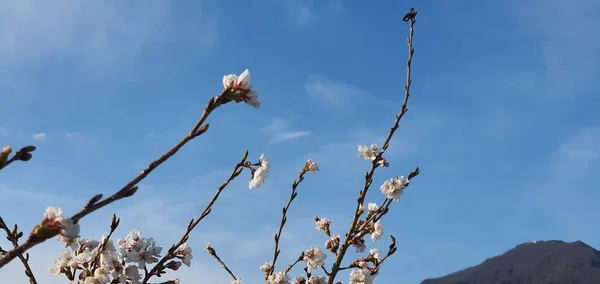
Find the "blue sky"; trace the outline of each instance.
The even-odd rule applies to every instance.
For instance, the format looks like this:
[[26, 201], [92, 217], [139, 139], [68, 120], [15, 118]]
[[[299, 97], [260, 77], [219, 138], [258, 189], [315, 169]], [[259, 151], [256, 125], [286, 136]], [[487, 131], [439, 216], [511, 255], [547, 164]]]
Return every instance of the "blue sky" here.
[[[209, 117], [210, 132], [194, 141], [141, 184], [139, 193], [82, 220], [82, 235], [98, 238], [107, 232], [112, 212], [123, 218], [119, 236], [136, 227], [166, 247], [178, 239], [191, 217], [197, 216], [246, 148], [255, 161], [263, 151], [273, 160], [270, 176], [263, 188], [249, 191], [246, 176], [231, 183], [208, 219], [192, 235], [190, 242], [196, 253], [192, 266], [176, 273], [186, 284], [202, 278], [212, 283], [228, 283], [227, 274], [202, 249], [207, 240], [245, 283], [262, 283], [258, 267], [272, 256], [273, 236], [293, 180], [308, 157], [318, 162], [322, 172], [307, 177], [292, 208], [283, 239], [282, 263], [290, 263], [300, 251], [326, 240], [314, 230], [313, 215], [332, 217], [334, 231], [344, 235], [368, 164], [356, 157], [356, 144], [382, 143], [400, 105], [405, 75], [407, 26], [400, 19], [412, 4], [405, 1], [377, 1], [375, 6], [348, 0], [158, 1], [55, 1], [51, 4], [28, 0], [0, 2], [0, 136], [2, 144], [39, 146], [33, 161], [4, 169], [0, 180], [1, 216], [9, 223], [18, 222], [26, 233], [40, 220], [46, 206], [60, 206], [70, 216], [96, 193], [111, 194], [126, 183], [148, 163], [176, 143], [193, 126], [208, 98], [220, 92], [222, 75], [249, 69], [263, 105], [260, 110], [237, 104], [226, 105]], [[382, 200], [378, 188], [384, 180], [421, 166], [421, 174], [384, 222], [386, 233], [398, 237], [398, 253], [384, 265], [377, 283], [412, 283], [466, 268], [529, 240], [580, 240], [600, 248], [598, 217], [600, 154], [599, 84], [600, 41], [595, 34], [600, 27], [600, 6], [596, 0], [564, 1], [442, 1], [419, 3], [410, 109], [387, 155], [392, 167], [377, 171], [370, 201]], [[51, 278], [47, 272], [62, 245], [52, 240], [32, 250], [32, 264], [41, 283], [65, 283], [62, 278]], [[0, 270], [0, 278], [25, 281], [19, 261]]]

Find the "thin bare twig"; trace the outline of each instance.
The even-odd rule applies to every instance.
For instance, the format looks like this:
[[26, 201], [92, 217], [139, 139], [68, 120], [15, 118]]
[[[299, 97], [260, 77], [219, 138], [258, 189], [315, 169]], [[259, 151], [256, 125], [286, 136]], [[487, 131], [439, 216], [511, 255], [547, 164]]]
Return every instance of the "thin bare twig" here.
[[[380, 153], [377, 159], [373, 161], [370, 169], [366, 174], [364, 188], [360, 191], [354, 216], [347, 234], [346, 233], [345, 239], [338, 252], [327, 280], [327, 284], [333, 284], [336, 276], [340, 269], [340, 267], [346, 252], [350, 245], [356, 231], [359, 218], [361, 214], [360, 209], [363, 205], [368, 191], [372, 182], [372, 178], [375, 170], [378, 166], [378, 161], [381, 157], [382, 153]], [[383, 144], [382, 149], [384, 152], [388, 148], [391, 140], [396, 130], [398, 129], [400, 121], [404, 115], [408, 110], [408, 100], [410, 96], [411, 76], [411, 65], [414, 52], [413, 43], [413, 37], [416, 12], [412, 7], [411, 11], [405, 16], [403, 20], [409, 23], [410, 29], [409, 31], [408, 44], [407, 77], [404, 89], [404, 99], [400, 111], [395, 117], [394, 123]]]
[[217, 254], [215, 250], [207, 243], [207, 246], [205, 250], [218, 261], [221, 266], [226, 270], [233, 279], [233, 280], [237, 280], [238, 279], [234, 274], [220, 258]]
[[[137, 184], [147, 177], [151, 172], [165, 162], [174, 155], [186, 144], [190, 141], [206, 132], [209, 128], [209, 124], [203, 124], [209, 115], [219, 106], [232, 100], [227, 97], [228, 91], [226, 88], [218, 96], [210, 98], [201, 116], [191, 130], [182, 140], [156, 160], [152, 162], [139, 174], [117, 192], [111, 196], [101, 201], [102, 195], [100, 194], [96, 195], [85, 205], [81, 211], [70, 218], [76, 223], [82, 218], [91, 213], [118, 200], [132, 196], [138, 189]], [[7, 264], [19, 255], [39, 244], [57, 235], [58, 231], [54, 233], [41, 236], [35, 234], [31, 234], [25, 243], [12, 250], [0, 257], [0, 268]]]
[[395, 236], [391, 235], [391, 243], [389, 247], [388, 251], [384, 257], [380, 260], [377, 261], [372, 271], [373, 274], [377, 274], [378, 273], [381, 266], [385, 261], [397, 251], [396, 242]]
[[100, 258], [102, 254], [103, 254], [110, 239], [120, 223], [120, 218], [117, 218], [115, 213], [113, 216], [111, 222], [109, 233], [102, 241], [101, 239], [102, 242], [97, 250], [91, 263], [92, 269], [93, 272], [100, 264]]
[[283, 274], [288, 274], [295, 265], [302, 261], [303, 261], [305, 253], [303, 251], [298, 258], [297, 258], [295, 262], [289, 265], [288, 266], [285, 270], [285, 273]]
[[298, 179], [293, 182], [290, 197], [286, 205], [282, 210], [282, 216], [280, 224], [278, 231], [274, 236], [275, 245], [274, 250], [273, 258], [271, 268], [265, 271], [265, 280], [268, 279], [268, 276], [274, 273], [277, 260], [280, 253], [279, 244], [282, 232], [284, 226], [287, 221], [287, 213], [292, 202], [296, 198], [297, 194], [296, 190], [299, 184], [304, 180], [304, 176], [308, 170], [306, 166], [299, 173]]
[[[11, 231], [6, 224], [0, 216], [0, 227], [7, 233], [7, 238], [12, 244], [15, 248], [18, 247], [18, 239], [23, 235], [22, 232], [18, 232], [18, 227], [15, 223], [13, 230]], [[29, 254], [26, 253], [25, 255], [19, 253], [18, 257], [24, 265], [26, 275], [29, 279], [29, 284], [37, 284], [37, 281], [30, 267], [28, 262], [29, 258]], [[2, 251], [1, 247], [0, 251]]]
[[22, 148], [18, 151], [8, 160], [8, 157], [12, 151], [11, 146], [5, 146], [0, 153], [0, 170], [4, 169], [11, 164], [16, 161], [21, 161], [25, 162], [29, 161], [32, 157], [31, 153], [35, 151], [37, 147], [31, 145]]
[[152, 276], [159, 276], [164, 273], [166, 268], [164, 263], [176, 257], [177, 249], [188, 240], [189, 236], [192, 231], [204, 218], [210, 214], [212, 207], [219, 197], [221, 193], [227, 186], [230, 182], [242, 173], [248, 155], [248, 151], [246, 150], [243, 155], [242, 159], [236, 165], [227, 180], [220, 185], [214, 195], [198, 218], [190, 220], [186, 231], [178, 242], [177, 244], [172, 245], [163, 258], [146, 274], [142, 283], [147, 283]]

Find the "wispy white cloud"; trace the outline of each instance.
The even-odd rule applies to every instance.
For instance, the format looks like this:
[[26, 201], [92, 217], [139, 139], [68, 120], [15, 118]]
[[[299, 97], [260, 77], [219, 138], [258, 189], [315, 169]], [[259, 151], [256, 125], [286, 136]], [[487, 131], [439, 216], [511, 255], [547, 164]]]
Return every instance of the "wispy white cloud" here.
[[64, 138], [67, 140], [72, 140], [77, 138], [81, 136], [81, 133], [77, 132], [69, 132], [64, 135]]
[[305, 25], [310, 23], [319, 22], [327, 18], [338, 14], [343, 11], [343, 0], [326, 0], [324, 1], [303, 1], [302, 5], [298, 13], [298, 24]]
[[18, 203], [23, 202], [27, 203], [30, 205], [36, 206], [52, 204], [85, 204], [84, 200], [80, 200], [72, 197], [59, 195], [50, 193], [46, 193], [39, 190], [15, 189], [5, 186], [0, 186], [0, 195], [8, 199]]
[[308, 80], [303, 86], [306, 93], [310, 98], [319, 104], [322, 104], [329, 109], [333, 108], [349, 112], [358, 107], [364, 107], [366, 104], [378, 107], [388, 107], [391, 105], [399, 105], [399, 102], [390, 102], [380, 98], [364, 90], [359, 87], [340, 80], [333, 79], [322, 75], [313, 75], [308, 75]]
[[129, 7], [135, 9], [117, 9], [114, 4], [104, 3], [81, 2], [68, 0], [55, 1], [51, 3], [39, 3], [35, 1], [0, 1], [0, 24], [2, 31], [0, 38], [0, 52], [4, 61], [17, 55], [39, 56], [57, 54], [76, 54], [95, 62], [112, 59], [118, 56], [130, 54], [146, 41], [155, 28], [159, 26], [169, 12], [169, 6], [159, 1], [149, 1], [137, 6]]
[[285, 18], [296, 20], [297, 24], [301, 26], [318, 23], [333, 16], [340, 14], [344, 8], [343, 0], [326, 0], [322, 1], [302, 0], [292, 0], [288, 1], [273, 1], [277, 6], [278, 4], [285, 14], [289, 16]]
[[[171, 25], [173, 7], [170, 2], [152, 0], [148, 1], [121, 2], [117, 1], [105, 2], [83, 2], [71, 0], [60, 0], [46, 3], [30, 0], [20, 1], [0, 1], [0, 59], [4, 63], [20, 63], [34, 58], [38, 59], [43, 56], [64, 55], [80, 57], [85, 64], [100, 65], [114, 63], [135, 55], [147, 42], [157, 40], [169, 40], [178, 35], [171, 30], [165, 30]], [[194, 28], [205, 32], [203, 38], [210, 42], [216, 33], [204, 29], [213, 29], [217, 27], [209, 24]], [[206, 13], [200, 9], [198, 19], [205, 20]]]
[[285, 120], [278, 118], [279, 119], [274, 119], [266, 126], [262, 128], [263, 132], [271, 137], [271, 143], [275, 143], [287, 141], [292, 140], [311, 135], [311, 132], [309, 131], [290, 130]]
[[354, 86], [348, 84], [342, 81], [335, 81], [324, 76], [314, 75], [310, 75], [307, 82], [304, 84], [304, 88], [310, 98], [318, 102], [323, 102], [333, 107], [340, 108], [347, 107], [350, 101], [357, 98], [367, 96], [366, 92]]
[[38, 133], [33, 135], [33, 138], [38, 141], [44, 141], [47, 137], [48, 136], [44, 133]]
[[[600, 2], [593, 0], [584, 0], [571, 3], [565, 8], [565, 1], [555, 0], [537, 0], [524, 3], [517, 1], [518, 9], [514, 9], [524, 31], [530, 32], [530, 36], [537, 37], [536, 46], [539, 50], [538, 56], [545, 69], [542, 74], [548, 79], [546, 83], [547, 93], [556, 97], [564, 97], [576, 95], [583, 91], [582, 85], [588, 84], [597, 81], [594, 75], [599, 70], [596, 62], [600, 61], [600, 40], [595, 36], [600, 27], [600, 19], [596, 16], [600, 11]], [[568, 25], [558, 20], [566, 16], [570, 19]]]
[[595, 235], [600, 234], [600, 227], [591, 225], [596, 222], [595, 217], [598, 213], [595, 205], [600, 196], [594, 185], [600, 182], [598, 174], [600, 170], [600, 126], [581, 128], [571, 137], [564, 140], [549, 157], [549, 163], [537, 179], [527, 186], [525, 192], [527, 200], [534, 204], [558, 225], [557, 231], [563, 232], [566, 238], [580, 239], [589, 241], [593, 241]]

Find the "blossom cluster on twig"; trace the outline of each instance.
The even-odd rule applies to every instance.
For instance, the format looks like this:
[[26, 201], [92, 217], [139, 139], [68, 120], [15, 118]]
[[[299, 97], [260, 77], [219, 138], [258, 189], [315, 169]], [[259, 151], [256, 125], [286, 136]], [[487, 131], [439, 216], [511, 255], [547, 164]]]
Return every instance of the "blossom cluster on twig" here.
[[[241, 160], [236, 164], [228, 178], [222, 183], [199, 216], [190, 220], [179, 241], [165, 250], [151, 237], [143, 237], [138, 229], [132, 230], [123, 238], [114, 241], [113, 235], [121, 220], [113, 215], [109, 233], [98, 240], [81, 237], [79, 220], [113, 202], [133, 196], [139, 189], [137, 185], [153, 171], [177, 153], [184, 145], [208, 131], [210, 125], [205, 122], [211, 113], [220, 107], [231, 102], [239, 103], [243, 102], [255, 108], [260, 108], [261, 103], [250, 81], [250, 72], [247, 68], [239, 76], [234, 74], [224, 75], [222, 80], [223, 88], [222, 92], [209, 100], [200, 118], [178, 144], [150, 164], [138, 175], [116, 192], [108, 197], [98, 194], [91, 198], [78, 213], [70, 217], [65, 216], [59, 207], [48, 207], [41, 222], [34, 227], [24, 243], [18, 244], [23, 235], [15, 224], [12, 231], [0, 217], [0, 229], [4, 230], [13, 247], [9, 251], [0, 248], [0, 269], [17, 257], [25, 266], [27, 276], [32, 284], [38, 283], [28, 264], [29, 256], [26, 251], [53, 237], [64, 243], [66, 249], [56, 260], [50, 271], [55, 276], [62, 275], [70, 281], [85, 284], [144, 284], [154, 277], [161, 277], [169, 271], [177, 271], [182, 265], [191, 266], [192, 250], [188, 243], [191, 234], [198, 224], [212, 212], [212, 208], [225, 188], [246, 169], [250, 171], [248, 187], [252, 189], [261, 187], [268, 177], [271, 165], [267, 156], [262, 153], [256, 163], [248, 161], [248, 150], [244, 153]], [[396, 239], [390, 234], [390, 243], [385, 254], [378, 248], [367, 249], [365, 239], [370, 237], [373, 242], [380, 242], [384, 234], [383, 217], [389, 212], [392, 202], [398, 202], [413, 178], [419, 174], [418, 167], [405, 177], [401, 175], [384, 181], [379, 187], [383, 200], [379, 203], [366, 201], [368, 192], [372, 184], [375, 171], [380, 168], [389, 167], [390, 163], [384, 156], [401, 119], [408, 110], [407, 105], [410, 94], [411, 78], [411, 64], [414, 51], [412, 43], [416, 11], [412, 7], [403, 20], [411, 25], [408, 40], [409, 54], [407, 64], [407, 78], [404, 90], [404, 101], [381, 148], [376, 144], [358, 146], [358, 157], [371, 163], [371, 167], [365, 175], [365, 182], [358, 195], [356, 207], [348, 231], [342, 235], [334, 232], [331, 218], [314, 216], [315, 230], [326, 234], [322, 245], [315, 245], [301, 252], [295, 261], [278, 270], [277, 266], [281, 249], [281, 236], [294, 200], [299, 196], [299, 187], [307, 173], [317, 173], [320, 169], [316, 162], [309, 160], [303, 165], [297, 179], [293, 182], [289, 199], [283, 208], [279, 227], [274, 237], [274, 249], [272, 259], [258, 268], [264, 272], [264, 279], [266, 284], [334, 284], [339, 271], [350, 270], [349, 284], [371, 284], [378, 274], [383, 263], [397, 251]], [[15, 153], [9, 145], [0, 150], [0, 170], [17, 161], [30, 161], [36, 148], [28, 145]], [[232, 278], [231, 284], [239, 284], [243, 282], [217, 253], [208, 241], [204, 250], [217, 261]], [[351, 247], [362, 256], [343, 265], [344, 258]], [[294, 278], [290, 275], [292, 268], [302, 263], [304, 273]], [[165, 284], [178, 284], [179, 278], [161, 282]], [[328, 260], [332, 261], [331, 267], [325, 267]]]

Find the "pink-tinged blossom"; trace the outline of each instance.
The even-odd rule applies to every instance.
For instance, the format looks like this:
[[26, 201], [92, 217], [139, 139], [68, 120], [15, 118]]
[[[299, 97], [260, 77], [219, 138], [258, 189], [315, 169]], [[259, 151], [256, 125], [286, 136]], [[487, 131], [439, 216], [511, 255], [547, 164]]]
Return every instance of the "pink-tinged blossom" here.
[[381, 238], [384, 232], [383, 226], [380, 220], [379, 220], [375, 223], [374, 223], [372, 232], [371, 233], [371, 239], [374, 241], [379, 241]]
[[332, 236], [326, 241], [325, 246], [326, 249], [334, 253], [336, 252], [339, 247], [340, 239], [339, 235], [337, 234]]
[[366, 248], [365, 242], [364, 238], [360, 237], [362, 238], [354, 239], [353, 239], [351, 243], [355, 248], [357, 253], [363, 253]]
[[380, 252], [380, 250], [376, 248], [372, 248], [371, 250], [370, 248], [369, 256], [373, 258], [379, 260], [377, 261], [381, 261]]
[[318, 164], [313, 161], [309, 159], [310, 160], [307, 160], [305, 167], [306, 170], [312, 172], [318, 172], [319, 170]]
[[0, 151], [0, 154], [6, 156], [10, 155], [12, 153], [12, 149], [10, 145], [7, 145], [3, 147], [2, 151]]
[[79, 245], [84, 249], [90, 251], [92, 251], [99, 246], [100, 242], [89, 238], [80, 238], [78, 241]]
[[261, 266], [260, 265], [260, 270], [264, 272], [266, 272], [270, 271], [273, 267], [273, 263], [271, 262], [264, 262], [266, 263]]
[[379, 210], [379, 206], [375, 203], [369, 203], [368, 206], [368, 211], [372, 213], [374, 213], [378, 211]]
[[190, 246], [185, 243], [178, 247], [177, 252], [185, 265], [189, 267], [191, 265], [191, 261], [193, 258], [192, 252], [192, 248]]
[[48, 207], [45, 212], [44, 215], [45, 220], [53, 221], [57, 221], [60, 222], [63, 217], [64, 219], [64, 216], [62, 216], [62, 212], [61, 208], [57, 207]]
[[241, 96], [235, 99], [236, 102], [244, 101], [246, 103], [256, 108], [259, 108], [261, 104], [258, 98], [258, 94], [256, 91], [252, 90], [252, 86], [250, 80], [250, 72], [247, 68], [238, 76], [234, 74], [231, 74], [223, 76], [223, 85], [225, 89], [231, 89]]
[[306, 283], [307, 284], [326, 284], [326, 278], [322, 276], [316, 276], [314, 275], [310, 277]]
[[381, 191], [386, 197], [395, 201], [398, 201], [409, 183], [409, 180], [403, 176], [399, 176], [390, 180], [386, 180], [380, 188]]
[[389, 167], [389, 164], [385, 158], [382, 158], [377, 161], [377, 166], [380, 167]]
[[290, 278], [285, 271], [283, 271], [276, 273], [272, 274], [267, 277], [266, 284], [289, 284]]
[[320, 231], [328, 231], [329, 227], [331, 223], [331, 220], [327, 218], [322, 218], [315, 222], [316, 223], [315, 230]]
[[55, 276], [65, 272], [70, 266], [70, 262], [73, 258], [73, 255], [71, 251], [66, 251], [61, 253], [60, 257], [56, 260], [55, 260], [54, 264], [50, 269], [50, 273]]
[[223, 87], [227, 89], [232, 89], [239, 90], [248, 91], [251, 89], [250, 74], [249, 69], [245, 69], [240, 76], [233, 74], [224, 75], [223, 78]]
[[45, 226], [50, 229], [56, 230], [60, 230], [57, 239], [62, 242], [66, 243], [66, 246], [72, 246], [76, 245], [75, 239], [79, 237], [80, 228], [79, 224], [75, 223], [73, 220], [62, 215], [62, 210], [58, 207], [48, 207], [44, 214], [44, 219], [42, 222], [42, 226]]
[[372, 284], [375, 277], [368, 269], [364, 268], [362, 269], [353, 269], [350, 274], [350, 277], [349, 284]]
[[307, 266], [307, 272], [310, 273], [315, 269], [317, 269], [323, 265], [324, 261], [327, 257], [327, 255], [323, 252], [319, 246], [314, 246], [305, 252], [303, 259]]
[[367, 160], [374, 161], [381, 152], [378, 148], [376, 144], [372, 144], [371, 146], [362, 145], [358, 145], [358, 152], [359, 152], [358, 156], [363, 159]]

